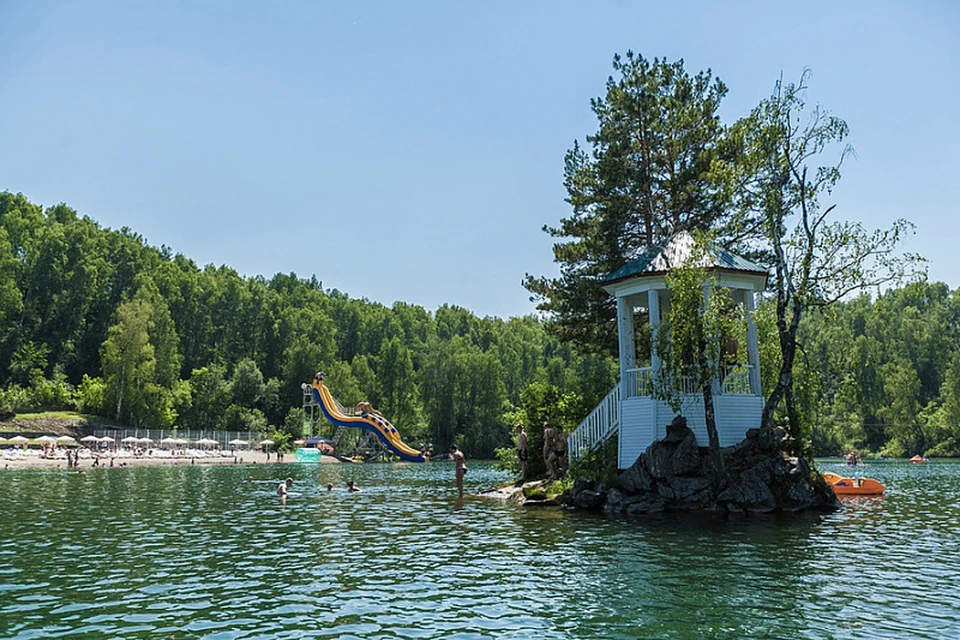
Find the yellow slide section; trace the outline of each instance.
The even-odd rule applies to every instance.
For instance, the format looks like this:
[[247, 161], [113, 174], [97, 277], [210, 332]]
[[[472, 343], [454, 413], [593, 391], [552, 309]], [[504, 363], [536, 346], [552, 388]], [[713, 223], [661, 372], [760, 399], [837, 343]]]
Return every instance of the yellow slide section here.
[[335, 401], [324, 383], [324, 374], [321, 372], [316, 375], [312, 383], [312, 388], [314, 395], [326, 418], [338, 426], [359, 428], [371, 431], [377, 436], [390, 452], [405, 460], [415, 462], [426, 462], [427, 458], [419, 451], [407, 445], [402, 441], [396, 428], [387, 420], [378, 414], [362, 412], [359, 416], [347, 416], [340, 412]]

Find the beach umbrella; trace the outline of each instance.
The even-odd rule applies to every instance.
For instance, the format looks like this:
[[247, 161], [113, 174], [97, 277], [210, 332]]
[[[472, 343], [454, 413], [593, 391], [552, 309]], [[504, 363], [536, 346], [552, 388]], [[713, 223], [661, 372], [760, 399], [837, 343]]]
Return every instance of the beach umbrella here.
[[140, 439], [134, 436], [127, 436], [120, 441], [123, 443], [138, 443]]
[[97, 442], [102, 441], [97, 437], [93, 435], [89, 435], [80, 439], [81, 442]]
[[66, 435], [62, 435], [55, 440], [59, 443], [70, 444], [74, 444], [77, 442], [73, 437]]
[[29, 442], [29, 439], [23, 436], [18, 435], [9, 439], [8, 442], [12, 443], [21, 444]]
[[41, 443], [56, 443], [58, 439], [52, 436], [44, 435], [34, 439], [34, 442]]
[[99, 441], [103, 443], [111, 443], [115, 442], [115, 439], [109, 436], [106, 436], [99, 438]]
[[275, 444], [274, 440], [266, 439], [262, 440], [259, 444], [262, 446], [270, 446]]
[[149, 444], [153, 442], [152, 438], [147, 437], [143, 437], [138, 440], [139, 443], [144, 444]]
[[160, 444], [171, 445], [176, 445], [180, 443], [178, 439], [176, 438], [171, 437], [167, 437], [160, 440]]
[[246, 441], [241, 439], [234, 439], [229, 442], [230, 445], [240, 446], [244, 446], [250, 444]]
[[203, 446], [213, 446], [218, 444], [218, 441], [208, 438], [204, 438], [197, 441], [196, 444]]

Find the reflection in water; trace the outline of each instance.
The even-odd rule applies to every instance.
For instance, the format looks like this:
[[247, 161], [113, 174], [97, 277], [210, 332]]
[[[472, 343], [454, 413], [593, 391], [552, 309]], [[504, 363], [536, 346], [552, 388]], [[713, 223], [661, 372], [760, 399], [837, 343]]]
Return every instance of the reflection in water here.
[[[634, 521], [556, 510], [528, 510], [471, 497], [458, 500], [449, 480], [450, 465], [280, 465], [98, 469], [78, 475], [59, 470], [0, 472], [0, 638], [21, 638], [66, 635], [145, 637], [473, 637], [562, 638], [653, 637], [943, 638], [960, 629], [960, 599], [952, 586], [960, 577], [960, 464], [933, 462], [922, 467], [896, 463], [869, 464], [867, 473], [887, 484], [887, 495], [879, 499], [851, 499], [845, 512], [790, 518], [757, 517], [709, 521], [671, 516]], [[488, 487], [508, 478], [482, 463], [471, 462], [467, 491]], [[275, 488], [289, 474], [299, 490], [282, 505]], [[363, 493], [346, 492], [346, 479], [356, 479]]]

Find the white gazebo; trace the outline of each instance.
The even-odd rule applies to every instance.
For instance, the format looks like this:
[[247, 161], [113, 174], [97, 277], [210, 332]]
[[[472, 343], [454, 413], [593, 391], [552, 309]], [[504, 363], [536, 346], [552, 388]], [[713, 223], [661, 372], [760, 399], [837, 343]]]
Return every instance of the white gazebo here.
[[[664, 437], [666, 426], [677, 414], [666, 401], [655, 397], [654, 388], [661, 366], [655, 347], [651, 347], [648, 363], [638, 367], [635, 339], [635, 320], [639, 313], [648, 317], [652, 336], [656, 334], [662, 319], [670, 308], [671, 293], [664, 278], [670, 269], [685, 264], [691, 257], [696, 243], [690, 233], [682, 232], [674, 236], [663, 246], [650, 249], [603, 280], [603, 288], [616, 298], [619, 339], [620, 383], [570, 437], [571, 452], [576, 456], [614, 435], [618, 436], [618, 467], [622, 469], [630, 466], [651, 443]], [[764, 401], [761, 390], [757, 333], [754, 317], [756, 292], [765, 289], [768, 273], [765, 269], [726, 250], [713, 247], [697, 265], [712, 274], [716, 285], [730, 289], [734, 303], [742, 305], [746, 319], [745, 345], [746, 363], [724, 365], [721, 377], [713, 383], [714, 401], [720, 446], [730, 446], [742, 440], [747, 430], [760, 426]], [[708, 443], [704, 413], [702, 393], [692, 387], [681, 390], [682, 412], [702, 447]]]

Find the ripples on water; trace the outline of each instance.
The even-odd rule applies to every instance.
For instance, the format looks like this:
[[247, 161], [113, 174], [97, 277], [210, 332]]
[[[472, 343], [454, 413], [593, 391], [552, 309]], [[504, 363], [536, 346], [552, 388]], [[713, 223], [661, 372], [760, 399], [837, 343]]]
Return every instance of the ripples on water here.
[[[552, 510], [528, 510], [471, 497], [456, 503], [450, 465], [281, 465], [92, 469], [76, 475], [60, 470], [3, 471], [0, 476], [0, 637], [353, 638], [689, 638], [693, 637], [824, 638], [960, 638], [960, 463], [934, 462], [920, 467], [895, 462], [866, 465], [865, 473], [888, 484], [886, 497], [851, 499], [846, 510], [834, 515], [707, 522], [671, 517], [633, 522]], [[474, 461], [467, 478], [468, 490], [493, 486], [506, 476]], [[276, 483], [291, 474], [297, 494], [283, 507], [275, 494]], [[325, 492], [327, 481], [341, 487], [355, 477], [363, 493]], [[821, 461], [823, 470], [846, 471], [837, 461]]]

